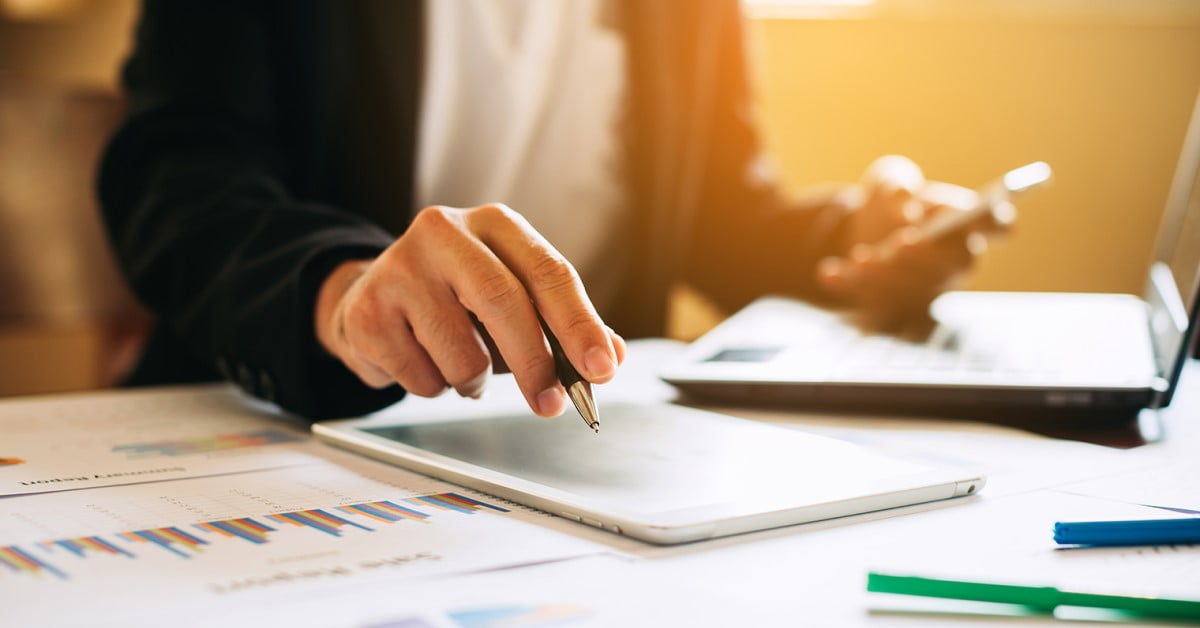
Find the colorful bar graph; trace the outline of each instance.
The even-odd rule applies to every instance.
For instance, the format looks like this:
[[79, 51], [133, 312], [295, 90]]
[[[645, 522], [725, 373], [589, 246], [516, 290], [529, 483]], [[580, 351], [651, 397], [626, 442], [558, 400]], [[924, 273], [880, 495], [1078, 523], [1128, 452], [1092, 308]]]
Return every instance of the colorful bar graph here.
[[370, 504], [362, 504], [340, 507], [339, 509], [346, 512], [363, 514], [379, 521], [392, 522], [404, 519], [423, 521], [427, 519], [430, 515], [387, 501]]
[[355, 523], [322, 510], [317, 510], [299, 511], [269, 515], [269, 517], [280, 522], [297, 526], [306, 526], [333, 536], [342, 536], [341, 527], [350, 526], [369, 532], [374, 529]]
[[4, 565], [14, 572], [40, 575], [43, 571], [62, 579], [66, 579], [68, 575], [16, 546], [0, 547], [0, 564]]
[[98, 536], [90, 536], [41, 542], [39, 545], [49, 550], [60, 548], [64, 549], [79, 557], [85, 557], [86, 552], [90, 551], [103, 553], [123, 555], [132, 559], [134, 554]]
[[472, 513], [486, 507], [501, 512], [509, 512], [505, 509], [453, 493], [443, 493], [410, 498], [404, 501], [419, 505], [428, 505], [445, 510], [452, 510], [468, 514]]
[[[270, 534], [278, 532], [283, 526], [315, 530], [334, 537], [341, 537], [352, 528], [369, 534], [377, 529], [365, 523], [393, 524], [402, 521], [427, 522], [438, 514], [451, 512], [470, 515], [487, 508], [501, 513], [509, 510], [455, 493], [442, 493], [401, 499], [359, 503], [331, 508], [294, 511], [270, 514], [257, 519], [249, 517], [202, 522], [189, 526], [192, 531], [176, 526], [119, 532], [108, 538], [92, 536], [45, 540], [31, 546], [37, 552], [86, 559], [94, 555], [117, 555], [136, 559], [141, 548], [157, 547], [181, 558], [189, 559], [203, 552], [205, 547], [224, 540], [237, 538], [255, 545], [268, 544]], [[36, 575], [44, 572], [66, 580], [67, 574], [34, 554], [17, 546], [0, 547], [0, 563], [10, 572]]]
[[155, 456], [178, 456], [283, 443], [300, 441], [299, 435], [280, 430], [267, 429], [252, 432], [225, 434], [215, 436], [144, 443], [136, 443], [116, 445], [112, 449], [112, 453], [124, 453], [131, 459]]
[[209, 544], [209, 542], [192, 535], [176, 527], [169, 527], [119, 533], [121, 537], [136, 543], [150, 543], [184, 558], [192, 556], [183, 549], [190, 550], [194, 553], [199, 551], [201, 546]]
[[211, 521], [194, 525], [198, 529], [219, 534], [228, 537], [239, 537], [256, 544], [262, 544], [267, 542], [267, 533], [275, 531], [276, 529], [260, 523], [251, 518], [240, 518], [227, 520]]

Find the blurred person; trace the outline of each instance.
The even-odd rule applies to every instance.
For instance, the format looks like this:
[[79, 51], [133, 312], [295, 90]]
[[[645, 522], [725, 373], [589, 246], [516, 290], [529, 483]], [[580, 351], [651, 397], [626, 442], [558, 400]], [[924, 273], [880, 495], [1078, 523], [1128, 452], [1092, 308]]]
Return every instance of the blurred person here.
[[[925, 315], [930, 302], [968, 268], [980, 250], [980, 232], [999, 227], [992, 219], [935, 242], [917, 240], [912, 226], [934, 212], [959, 211], [974, 201], [967, 189], [926, 182], [918, 166], [901, 157], [884, 157], [868, 167], [862, 181], [787, 199], [771, 176], [754, 124], [742, 21], [737, 0], [636, 0], [238, 1], [198, 3], [146, 0], [124, 75], [129, 113], [107, 150], [99, 176], [99, 194], [117, 254], [136, 292], [157, 313], [157, 323], [131, 385], [229, 378], [251, 393], [311, 419], [363, 414], [413, 394], [432, 397], [450, 389], [477, 398], [492, 370], [506, 364], [535, 414], [554, 417], [566, 406], [538, 315], [560, 340], [573, 365], [592, 383], [609, 382], [626, 353], [623, 337], [662, 335], [669, 287], [685, 281], [731, 311], [768, 292], [856, 308], [886, 328]], [[902, 244], [894, 257], [878, 255], [885, 238]]]

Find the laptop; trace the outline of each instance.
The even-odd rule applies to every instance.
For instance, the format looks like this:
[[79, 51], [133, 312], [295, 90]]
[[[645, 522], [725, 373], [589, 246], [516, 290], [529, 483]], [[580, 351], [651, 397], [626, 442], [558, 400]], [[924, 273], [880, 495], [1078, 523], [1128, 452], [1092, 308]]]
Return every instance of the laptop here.
[[861, 331], [844, 312], [829, 311], [787, 298], [766, 297], [751, 304], [694, 342], [680, 357], [660, 370], [661, 378], [693, 396], [737, 402], [802, 404], [816, 407], [945, 410], [1007, 416], [1040, 415], [1074, 416], [1089, 421], [1130, 418], [1143, 408], [1159, 408], [1169, 404], [1195, 332], [1197, 317], [1197, 281], [1200, 261], [1200, 99], [1195, 108], [1159, 230], [1156, 250], [1141, 297], [1118, 294], [991, 292], [950, 292], [935, 300], [930, 310], [937, 327], [919, 342]]

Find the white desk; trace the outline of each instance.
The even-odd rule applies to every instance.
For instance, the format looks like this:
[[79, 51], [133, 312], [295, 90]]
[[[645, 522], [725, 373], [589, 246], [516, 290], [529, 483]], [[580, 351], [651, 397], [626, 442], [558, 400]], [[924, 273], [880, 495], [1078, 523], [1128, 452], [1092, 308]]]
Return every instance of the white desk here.
[[[513, 610], [512, 625], [905, 625], [1010, 624], [1014, 619], [906, 612], [906, 599], [865, 593], [865, 575], [871, 567], [916, 573], [963, 573], [1021, 582], [1060, 578], [1110, 581], [1121, 587], [1191, 587], [1200, 598], [1200, 548], [1055, 551], [1050, 537], [1053, 521], [1121, 516], [1155, 518], [1164, 512], [1123, 502], [1173, 499], [1169, 505], [1200, 509], [1200, 366], [1190, 364], [1173, 408], [1145, 419], [1147, 430], [1162, 433], [1161, 440], [1126, 450], [1062, 441], [983, 423], [749, 411], [733, 413], [869, 443], [894, 452], [954, 464], [971, 461], [990, 473], [990, 485], [978, 496], [798, 526], [677, 547], [654, 547], [560, 519], [525, 513], [510, 532], [518, 547], [501, 548], [536, 563], [481, 573], [411, 577], [402, 571], [328, 578], [302, 585], [280, 582], [258, 590], [193, 597], [181, 607], [167, 583], [190, 564], [182, 560], [161, 569], [161, 586], [143, 586], [137, 608], [86, 597], [46, 576], [36, 589], [27, 575], [0, 568], [0, 620], [43, 616], [46, 624], [315, 625], [481, 625], [497, 615], [446, 615], [453, 611]], [[122, 412], [167, 417], [180, 399], [193, 415], [206, 409], [245, 414], [247, 421], [263, 421], [263, 410], [223, 385], [147, 392], [116, 392], [0, 401], [0, 436], [7, 421], [93, 412], [108, 417]], [[635, 344], [617, 382], [598, 391], [599, 403], [611, 398], [661, 399], [673, 393], [650, 376], [655, 364], [678, 346], [661, 342]], [[86, 489], [38, 496], [0, 498], [0, 530], [27, 505], [39, 514], [55, 504], [105, 508], [103, 501], [88, 499], [110, 489]], [[449, 397], [436, 400], [410, 399], [387, 411], [402, 416], [431, 418], [460, 411], [476, 402]], [[497, 377], [482, 402], [500, 408], [520, 406], [510, 380]], [[141, 485], [165, 500], [188, 481], [171, 480]], [[314, 444], [301, 444], [309, 454], [344, 461], [351, 455]], [[284, 468], [268, 473], [292, 475], [302, 485], [304, 474]], [[1057, 623], [1050, 618], [1021, 618], [1022, 623]], [[236, 474], [203, 482], [238, 481]], [[0, 537], [0, 548], [14, 541]], [[20, 588], [5, 586], [22, 578]], [[1190, 486], [1179, 476], [1191, 473]]]

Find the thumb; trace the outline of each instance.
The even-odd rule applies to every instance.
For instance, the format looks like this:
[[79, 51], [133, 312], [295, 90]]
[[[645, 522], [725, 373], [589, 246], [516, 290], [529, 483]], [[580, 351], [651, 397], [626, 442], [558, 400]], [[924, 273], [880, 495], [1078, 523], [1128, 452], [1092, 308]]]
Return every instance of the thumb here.
[[886, 155], [878, 158], [871, 163], [864, 172], [861, 179], [863, 186], [869, 190], [879, 189], [896, 191], [902, 190], [913, 196], [925, 186], [925, 177], [919, 166], [909, 158], [898, 155]]
[[911, 159], [897, 155], [887, 155], [877, 159], [868, 166], [862, 177], [862, 186], [866, 193], [866, 198], [855, 219], [855, 232], [852, 240], [856, 242], [878, 242], [898, 228], [918, 222], [923, 219], [925, 207], [919, 196], [926, 184], [922, 171]]

